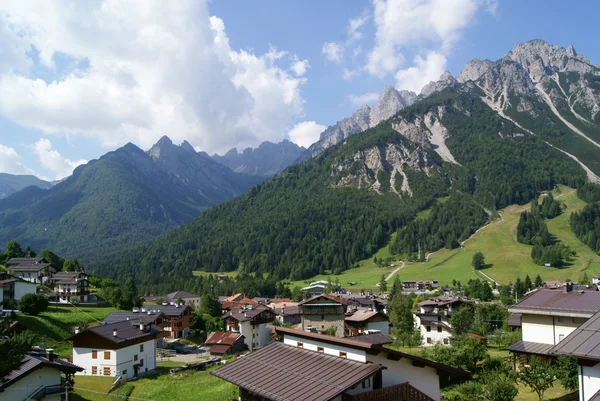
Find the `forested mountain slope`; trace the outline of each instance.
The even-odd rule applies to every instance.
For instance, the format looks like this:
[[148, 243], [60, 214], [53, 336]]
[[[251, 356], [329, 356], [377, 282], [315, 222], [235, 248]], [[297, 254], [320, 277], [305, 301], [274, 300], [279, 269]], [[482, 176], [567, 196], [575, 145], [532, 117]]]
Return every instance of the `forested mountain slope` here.
[[[114, 276], [133, 275], [147, 288], [166, 283], [172, 277], [191, 277], [192, 270], [256, 272], [297, 279], [311, 276], [323, 270], [341, 271], [370, 254], [384, 243], [388, 235], [414, 220], [415, 213], [427, 207], [438, 197], [453, 194], [471, 205], [469, 210], [500, 208], [512, 203], [526, 203], [537, 195], [537, 191], [552, 188], [558, 183], [578, 187], [587, 180], [585, 170], [572, 158], [546, 143], [541, 137], [552, 135], [555, 126], [541, 125], [534, 136], [500, 115], [481, 99], [482, 91], [471, 82], [437, 92], [405, 109], [389, 120], [326, 150], [319, 156], [299, 165], [292, 166], [279, 176], [253, 188], [243, 196], [202, 213], [196, 220], [146, 245], [97, 266], [102, 273]], [[448, 236], [466, 234], [475, 229], [463, 221], [455, 221], [462, 229], [448, 230]], [[442, 243], [451, 242], [459, 238], [444, 238]]]
[[2, 199], [29, 186], [33, 186], [44, 189], [52, 187], [53, 183], [42, 180], [32, 175], [17, 175], [2, 173], [0, 173], [0, 199]]
[[0, 243], [15, 239], [36, 249], [50, 248], [70, 258], [89, 263], [160, 235], [195, 218], [201, 211], [237, 196], [259, 181], [258, 178], [235, 173], [204, 155], [198, 153], [187, 143], [177, 147], [167, 138], [163, 138], [147, 153], [131, 143], [77, 168], [73, 175], [50, 189], [44, 190], [34, 187], [29, 187], [0, 201]]

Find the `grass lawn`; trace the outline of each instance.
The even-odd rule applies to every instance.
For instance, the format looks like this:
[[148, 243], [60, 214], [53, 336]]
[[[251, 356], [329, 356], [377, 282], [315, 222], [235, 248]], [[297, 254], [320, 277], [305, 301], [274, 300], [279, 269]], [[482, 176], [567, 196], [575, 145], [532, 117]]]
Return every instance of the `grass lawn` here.
[[111, 399], [114, 397], [107, 397], [106, 394], [114, 381], [114, 377], [88, 376], [75, 376], [75, 383], [74, 385], [75, 389], [73, 393], [70, 397], [70, 401], [99, 401]]
[[21, 322], [39, 335], [41, 340], [45, 341], [47, 347], [52, 348], [61, 356], [66, 357], [70, 355], [72, 346], [70, 342], [62, 342], [62, 340], [74, 334], [73, 328], [77, 326], [88, 325], [92, 326], [100, 323], [110, 312], [117, 311], [117, 309], [110, 307], [95, 308], [91, 307], [80, 307], [50, 306], [48, 310], [37, 316], [31, 316], [24, 314], [19, 314], [17, 320]]
[[[572, 392], [564, 389], [561, 385], [559, 381], [556, 381], [553, 387], [547, 390], [544, 394], [544, 399], [549, 401], [560, 398]], [[519, 392], [515, 400], [518, 401], [539, 401], [538, 397], [536, 393], [532, 392], [530, 388], [520, 383], [519, 382], [518, 387]], [[579, 398], [574, 398], [575, 401]]]
[[201, 277], [201, 276], [218, 275], [224, 275], [232, 278], [237, 276], [238, 272], [237, 271], [229, 272], [208, 272], [197, 270], [192, 272], [194, 276]]

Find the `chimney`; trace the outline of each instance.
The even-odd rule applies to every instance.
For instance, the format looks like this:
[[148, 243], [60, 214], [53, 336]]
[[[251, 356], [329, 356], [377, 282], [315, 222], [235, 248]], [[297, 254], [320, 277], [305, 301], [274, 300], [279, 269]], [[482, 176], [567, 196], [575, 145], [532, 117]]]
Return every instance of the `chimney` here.
[[131, 319], [128, 317], [126, 317], [126, 320], [129, 321]]
[[117, 337], [117, 329], [113, 329], [113, 337]]
[[144, 324], [142, 323], [139, 324], [139, 329], [142, 331], [144, 331]]
[[52, 348], [48, 348], [46, 351], [46, 356], [49, 361], [54, 361], [55, 356], [54, 351]]
[[572, 282], [568, 281], [565, 284], [564, 288], [564, 292], [567, 293], [572, 291], [573, 286]]

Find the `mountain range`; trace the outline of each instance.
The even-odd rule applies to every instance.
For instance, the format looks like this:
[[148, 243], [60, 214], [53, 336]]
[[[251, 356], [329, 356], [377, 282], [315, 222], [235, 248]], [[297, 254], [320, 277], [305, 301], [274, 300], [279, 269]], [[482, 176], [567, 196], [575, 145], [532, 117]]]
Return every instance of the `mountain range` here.
[[17, 175], [2, 173], [0, 173], [0, 200], [27, 187], [32, 186], [44, 189], [51, 188], [54, 183], [42, 180], [32, 175]]
[[263, 178], [235, 172], [220, 164], [204, 153], [198, 153], [187, 141], [177, 147], [168, 137], [162, 137], [147, 153], [131, 143], [75, 169], [72, 176], [47, 189], [31, 186], [0, 200], [0, 242], [4, 243], [15, 238], [35, 249], [49, 248], [62, 255], [88, 262], [146, 241], [194, 219], [200, 212], [244, 193], [247, 189], [263, 180]]
[[[376, 106], [362, 108], [351, 117], [327, 129], [302, 158], [307, 161], [288, 168], [279, 175], [253, 188], [244, 195], [206, 211], [192, 222], [115, 259], [109, 259], [96, 265], [98, 270], [115, 277], [133, 274], [147, 289], [159, 291], [175, 283], [183, 287], [194, 284], [189, 279], [193, 270], [224, 271], [264, 274], [279, 278], [303, 279], [326, 270], [338, 272], [351, 267], [359, 260], [373, 254], [393, 232], [403, 230], [420, 211], [436, 203], [437, 197], [448, 196], [456, 200], [445, 206], [413, 236], [403, 234], [403, 241], [416, 249], [417, 238], [430, 245], [453, 247], [471, 234], [482, 222], [481, 215], [514, 203], [524, 204], [557, 184], [578, 187], [589, 181], [598, 182], [600, 171], [600, 116], [600, 69], [571, 47], [562, 48], [536, 40], [518, 45], [499, 61], [471, 60], [457, 78], [447, 72], [426, 87], [419, 96], [399, 92], [390, 87], [386, 88]], [[173, 283], [165, 282], [165, 277], [172, 277]]]

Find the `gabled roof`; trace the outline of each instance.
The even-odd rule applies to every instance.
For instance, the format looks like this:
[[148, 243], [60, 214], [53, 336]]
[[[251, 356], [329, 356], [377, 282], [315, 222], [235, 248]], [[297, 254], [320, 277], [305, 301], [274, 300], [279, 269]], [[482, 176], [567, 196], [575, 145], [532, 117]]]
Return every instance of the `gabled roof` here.
[[385, 368], [379, 365], [354, 361], [286, 345], [279, 342], [274, 342], [210, 373], [258, 395], [271, 400], [304, 401], [325, 401], [330, 400]]
[[238, 301], [246, 297], [244, 295], [243, 293], [237, 293], [225, 298], [225, 301], [229, 301], [231, 302]]
[[11, 258], [11, 259], [7, 261], [6, 265], [8, 266], [13, 265], [29, 265], [41, 263], [46, 263], [47, 265], [48, 261], [44, 258], [36, 257], [32, 258]]
[[567, 292], [560, 290], [539, 289], [531, 293], [518, 303], [509, 308], [509, 312], [513, 313], [534, 314], [559, 316], [582, 317], [589, 318], [600, 309], [600, 292], [596, 291], [573, 291]]
[[227, 345], [231, 346], [237, 341], [244, 336], [239, 333], [231, 332], [212, 332], [209, 336], [205, 342], [206, 345], [220, 344]]
[[379, 332], [379, 333], [364, 334], [350, 337], [354, 340], [367, 343], [373, 345], [380, 345], [393, 343], [393, 340], [383, 334]]
[[426, 300], [419, 303], [418, 306], [443, 306], [459, 302], [460, 303], [466, 303], [471, 304], [475, 303], [475, 299], [470, 299], [466, 297], [456, 296], [453, 297], [449, 296], [439, 296], [441, 297], [430, 298]]
[[590, 360], [600, 361], [600, 312], [598, 312], [589, 319], [552, 348], [551, 353], [557, 355], [568, 355]]
[[519, 341], [506, 348], [511, 352], [527, 354], [540, 355], [549, 355], [551, 350], [554, 345], [552, 344], [548, 344], [532, 342], [524, 341]]
[[[123, 321], [118, 323], [107, 324], [89, 328], [66, 339], [71, 341], [88, 333], [91, 333], [116, 344], [138, 339], [144, 341], [148, 339], [155, 338], [157, 334], [161, 333], [163, 331], [151, 325], [147, 330], [140, 330], [139, 324], [136, 324], [136, 321]], [[113, 335], [114, 330], [117, 330], [117, 336]]]
[[19, 366], [13, 370], [0, 381], [0, 389], [6, 388], [30, 374], [34, 371], [43, 367], [47, 367], [54, 368], [65, 373], [74, 373], [83, 371], [84, 369], [65, 360], [59, 359], [57, 354], [55, 359], [51, 360], [42, 354], [32, 353], [24, 356]]
[[104, 324], [110, 324], [127, 321], [132, 322], [132, 323], [136, 321], [145, 324], [153, 324], [160, 318], [166, 319], [168, 317], [162, 312], [151, 312], [150, 314], [146, 313], [138, 312], [111, 312], [106, 316], [102, 322]]
[[320, 294], [307, 299], [299, 303], [298, 305], [302, 306], [303, 305], [308, 305], [312, 304], [312, 301], [316, 300], [322, 297], [323, 297], [340, 304], [346, 305], [349, 303], [345, 300], [330, 294]]
[[25, 264], [13, 265], [11, 268], [12, 271], [19, 272], [36, 272], [44, 269], [52, 265], [45, 263], [37, 263], [39, 264], [23, 265]]
[[232, 318], [236, 320], [241, 322], [246, 321], [250, 321], [263, 312], [271, 310], [265, 307], [258, 307], [251, 309], [232, 309], [222, 316], [223, 319]]
[[[297, 315], [300, 313], [298, 305], [293, 304], [295, 305], [287, 305], [284, 307], [275, 307], [273, 310], [276, 316], [288, 316]], [[283, 304], [278, 304], [281, 305]]]
[[156, 307], [152, 307], [151, 310], [156, 312], [157, 313], [163, 312], [166, 315], [172, 317], [177, 317], [181, 315], [185, 310], [189, 310], [192, 311], [193, 309], [191, 306], [187, 305], [180, 306], [172, 305], [157, 305]]
[[387, 316], [383, 314], [376, 311], [360, 310], [358, 310], [351, 314], [352, 315], [345, 316], [345, 321], [356, 322], [362, 322], [367, 321], [374, 317], [378, 316], [378, 315], [388, 320]]
[[178, 299], [179, 298], [185, 299], [190, 298], [200, 298], [200, 296], [186, 291], [177, 291], [167, 294], [166, 297], [167, 297], [174, 301]]

